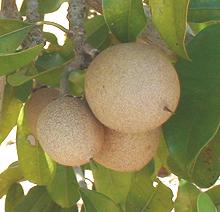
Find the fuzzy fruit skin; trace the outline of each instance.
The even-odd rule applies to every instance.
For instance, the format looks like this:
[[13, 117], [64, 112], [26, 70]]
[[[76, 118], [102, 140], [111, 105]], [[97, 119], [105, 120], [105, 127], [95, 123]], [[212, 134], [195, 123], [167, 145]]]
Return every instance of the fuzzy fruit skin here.
[[27, 122], [30, 128], [31, 132], [35, 137], [36, 135], [36, 127], [38, 118], [42, 110], [50, 103], [55, 100], [59, 97], [59, 91], [55, 89], [51, 88], [41, 88], [33, 93], [31, 97], [26, 104], [25, 108], [27, 120]]
[[161, 129], [159, 128], [148, 132], [142, 133], [133, 134], [121, 133], [107, 128], [104, 129], [105, 141], [103, 145], [102, 149], [94, 158], [95, 161], [108, 168], [118, 171], [126, 172], [133, 171], [137, 171], [141, 169], [151, 161], [157, 150], [160, 142], [161, 136]]
[[104, 140], [104, 136], [103, 127], [96, 119], [85, 102], [79, 99], [72, 97], [62, 97], [49, 104], [44, 108], [39, 117], [37, 124], [37, 136], [42, 147], [45, 152], [54, 160], [60, 164], [70, 166], [79, 166], [86, 163], [96, 154], [100, 151], [102, 145]]
[[[158, 48], [148, 44], [134, 43], [125, 43], [110, 47], [99, 54], [90, 65], [86, 74], [85, 83], [85, 93], [88, 104], [98, 120], [108, 127], [117, 131], [128, 133], [133, 133], [142, 132], [156, 128], [163, 124], [172, 114], [176, 109], [180, 95], [180, 86], [177, 74], [174, 68], [168, 59]], [[170, 112], [164, 108], [169, 108]]]

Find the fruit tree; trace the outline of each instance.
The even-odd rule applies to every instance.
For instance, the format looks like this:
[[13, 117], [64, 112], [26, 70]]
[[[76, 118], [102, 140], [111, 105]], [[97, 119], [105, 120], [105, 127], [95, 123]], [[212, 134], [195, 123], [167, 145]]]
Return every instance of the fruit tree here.
[[[63, 211], [110, 212], [197, 212], [220, 211], [220, 186], [216, 183], [220, 175], [220, 16], [220, 2], [216, 0], [78, 0], [24, 0], [19, 10], [15, 0], [1, 0], [0, 23], [0, 146], [12, 129], [16, 126], [16, 146], [18, 159], [0, 174], [0, 198], [6, 195], [5, 212], [43, 212]], [[57, 23], [45, 20], [45, 15], [58, 10], [63, 3], [68, 5], [68, 28]], [[171, 189], [165, 185], [162, 178], [171, 175], [177, 175], [179, 182], [177, 197], [174, 197]], [[63, 45], [59, 44], [55, 33], [44, 32], [43, 25], [51, 25], [65, 33], [65, 41]], [[35, 184], [25, 195], [21, 182], [27, 180]], [[89, 170], [93, 174], [89, 178], [85, 173]]]

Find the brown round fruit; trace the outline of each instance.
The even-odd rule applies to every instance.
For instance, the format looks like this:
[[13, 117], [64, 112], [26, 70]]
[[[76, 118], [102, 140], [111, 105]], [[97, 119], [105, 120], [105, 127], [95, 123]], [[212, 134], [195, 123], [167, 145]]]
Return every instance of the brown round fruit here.
[[27, 119], [28, 126], [30, 127], [31, 132], [35, 137], [36, 135], [36, 126], [38, 118], [42, 110], [50, 103], [55, 100], [59, 97], [59, 91], [55, 89], [51, 88], [41, 88], [33, 93], [31, 97], [26, 104], [25, 109], [25, 111]]
[[160, 128], [147, 132], [143, 133], [131, 134], [122, 133], [106, 128], [104, 129], [105, 141], [103, 145], [102, 149], [94, 158], [95, 161], [108, 168], [118, 171], [126, 172], [133, 171], [137, 171], [141, 169], [148, 164], [155, 154], [159, 145], [161, 137], [161, 130]]
[[70, 166], [79, 166], [86, 163], [96, 154], [100, 151], [104, 138], [103, 126], [99, 123], [93, 115], [89, 108], [85, 102], [79, 99], [72, 97], [62, 97], [47, 105], [47, 106], [41, 113], [38, 120], [37, 125], [37, 136], [42, 147], [45, 152], [53, 159], [60, 164]]
[[91, 109], [95, 115], [103, 124], [112, 129], [123, 132], [130, 133], [135, 133], [157, 128], [169, 118], [176, 109], [180, 95], [180, 87], [177, 74], [173, 66], [167, 58], [158, 48], [151, 45], [136, 43], [124, 43], [109, 48], [100, 53], [90, 65], [86, 74], [85, 83], [85, 92], [87, 101]]

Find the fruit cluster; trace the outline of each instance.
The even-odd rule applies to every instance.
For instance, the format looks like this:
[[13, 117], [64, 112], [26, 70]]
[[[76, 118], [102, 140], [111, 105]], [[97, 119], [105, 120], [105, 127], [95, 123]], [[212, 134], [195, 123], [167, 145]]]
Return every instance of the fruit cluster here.
[[26, 105], [27, 120], [30, 126], [31, 133], [38, 139], [43, 149], [52, 159], [61, 164], [71, 166], [79, 166], [88, 162], [92, 159], [105, 166], [111, 169], [119, 171], [133, 171], [140, 170], [152, 159], [156, 152], [161, 138], [161, 126], [173, 113], [176, 109], [180, 95], [180, 87], [178, 77], [174, 68], [168, 59], [158, 48], [148, 44], [138, 43], [124, 43], [110, 47], [99, 54], [89, 66], [85, 78], [85, 100], [69, 96], [59, 97], [59, 92], [51, 88], [44, 88], [36, 91], [32, 96]]

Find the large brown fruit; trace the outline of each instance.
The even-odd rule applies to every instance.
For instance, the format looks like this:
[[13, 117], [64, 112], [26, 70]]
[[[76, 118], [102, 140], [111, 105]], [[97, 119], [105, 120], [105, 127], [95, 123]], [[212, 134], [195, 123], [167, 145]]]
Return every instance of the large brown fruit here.
[[159, 145], [161, 137], [161, 130], [160, 128], [147, 132], [143, 133], [131, 134], [122, 133], [106, 128], [105, 128], [104, 132], [105, 137], [105, 141], [100, 152], [94, 157], [94, 160], [106, 167], [118, 171], [126, 172], [131, 171], [137, 171], [141, 169], [148, 164], [155, 154]]
[[45, 152], [53, 159], [60, 164], [64, 165], [73, 166], [79, 166], [86, 163], [96, 154], [100, 151], [102, 145], [104, 140], [104, 136], [103, 127], [96, 119], [91, 112], [89, 108], [85, 102], [79, 99], [72, 97], [62, 97], [47, 105], [43, 110], [40, 115], [37, 124], [37, 136], [42, 147]]
[[151, 45], [136, 43], [124, 43], [109, 48], [100, 53], [90, 65], [86, 74], [85, 83], [85, 90], [86, 98], [91, 109], [95, 115], [103, 124], [112, 129], [123, 132], [131, 133], [143, 132], [147, 130], [154, 129], [158, 127], [168, 119], [176, 109], [179, 100], [180, 92], [180, 87], [177, 74], [173, 66], [167, 58], [158, 48]]
[[31, 97], [26, 104], [25, 108], [28, 126], [30, 127], [31, 132], [35, 137], [36, 135], [36, 126], [38, 118], [42, 110], [50, 103], [55, 100], [59, 97], [59, 91], [55, 89], [51, 88], [41, 88], [33, 93]]

